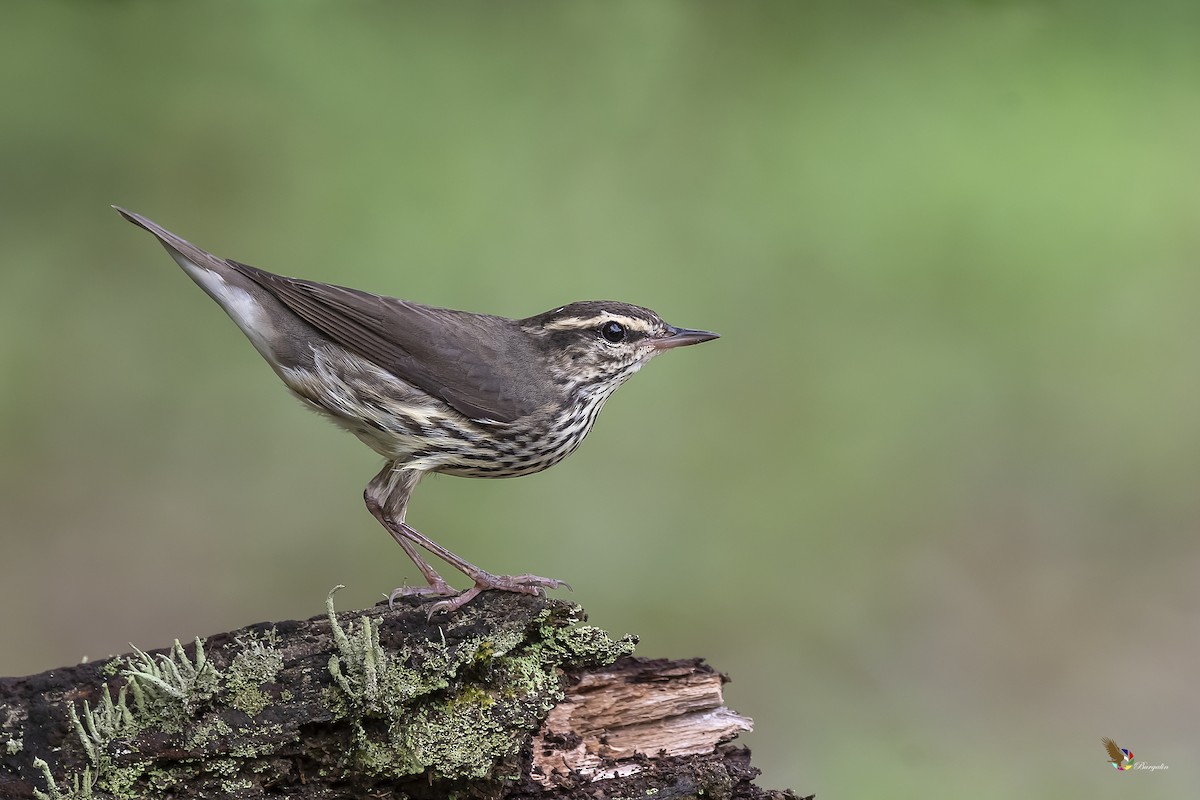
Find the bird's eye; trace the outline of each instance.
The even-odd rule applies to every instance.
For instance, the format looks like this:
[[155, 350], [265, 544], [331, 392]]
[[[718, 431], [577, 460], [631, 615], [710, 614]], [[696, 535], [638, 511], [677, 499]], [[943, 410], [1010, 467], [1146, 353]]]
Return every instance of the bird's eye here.
[[603, 324], [599, 330], [601, 337], [610, 343], [616, 344], [625, 341], [626, 337], [626, 329], [621, 324], [614, 321], [610, 321]]

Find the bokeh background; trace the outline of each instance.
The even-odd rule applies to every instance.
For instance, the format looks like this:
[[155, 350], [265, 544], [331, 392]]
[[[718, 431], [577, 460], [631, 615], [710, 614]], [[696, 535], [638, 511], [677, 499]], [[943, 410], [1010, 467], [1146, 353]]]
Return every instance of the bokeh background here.
[[[120, 202], [218, 253], [282, 272], [458, 308], [525, 316], [577, 298], [617, 298], [648, 305], [677, 325], [712, 328], [722, 340], [660, 358], [613, 398], [585, 447], [558, 469], [512, 482], [429, 478], [412, 506], [415, 525], [485, 567], [567, 578], [596, 625], [641, 635], [644, 656], [703, 656], [734, 678], [726, 698], [758, 723], [749, 737], [764, 784], [832, 797], [1197, 797], [1199, 782], [1200, 492], [1200, 12], [1188, 3], [485, 3], [41, 3], [6, 5], [0, 45], [0, 674], [21, 674], [262, 621], [320, 614], [327, 589], [345, 582], [340, 606], [367, 605], [417, 573], [361, 505], [360, 491], [380, 465], [375, 454], [291, 401], [240, 333], [153, 241], [107, 208]], [[1103, 735], [1168, 771], [1118, 774], [1104, 764]]]

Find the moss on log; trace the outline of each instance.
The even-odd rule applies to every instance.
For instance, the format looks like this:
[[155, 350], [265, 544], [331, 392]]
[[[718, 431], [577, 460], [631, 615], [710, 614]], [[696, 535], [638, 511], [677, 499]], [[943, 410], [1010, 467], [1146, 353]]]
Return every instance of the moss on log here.
[[418, 601], [336, 614], [330, 593], [327, 615], [303, 621], [264, 623], [167, 648], [0, 681], [0, 797], [75, 800], [79, 798], [429, 798], [606, 797], [627, 796], [745, 798], [793, 796], [757, 789], [748, 751], [726, 744], [751, 722], [722, 706], [723, 677], [699, 661], [647, 661], [633, 658], [634, 637], [615, 638], [587, 624], [579, 606], [555, 600], [490, 591], [454, 615], [428, 618]]

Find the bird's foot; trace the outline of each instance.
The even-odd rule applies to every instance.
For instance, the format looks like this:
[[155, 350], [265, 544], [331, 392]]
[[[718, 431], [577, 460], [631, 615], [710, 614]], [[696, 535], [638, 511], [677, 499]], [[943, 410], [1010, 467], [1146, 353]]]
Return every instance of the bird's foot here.
[[417, 596], [421, 597], [428, 596], [453, 597], [460, 594], [459, 590], [451, 586], [444, 581], [439, 581], [423, 587], [413, 586], [404, 586], [394, 589], [388, 596], [388, 603], [389, 609], [394, 609], [394, 601], [400, 597]]
[[474, 575], [475, 586], [453, 597], [433, 603], [429, 610], [429, 616], [442, 612], [448, 613], [458, 610], [485, 590], [500, 590], [535, 596], [545, 596], [545, 589], [572, 588], [564, 581], [527, 574], [518, 576], [500, 576], [481, 571]]

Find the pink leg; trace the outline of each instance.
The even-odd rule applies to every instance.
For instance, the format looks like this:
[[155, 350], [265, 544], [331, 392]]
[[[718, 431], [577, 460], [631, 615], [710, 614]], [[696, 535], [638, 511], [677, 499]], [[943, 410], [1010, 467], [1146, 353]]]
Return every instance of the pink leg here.
[[[404, 522], [408, 500], [423, 473], [403, 469], [395, 461], [387, 465], [368, 485], [364, 497], [368, 508], [416, 565], [428, 583], [426, 587], [399, 587], [389, 594], [389, 607], [398, 596], [434, 595], [451, 598], [432, 604], [430, 614], [459, 609], [485, 590], [493, 589], [540, 596], [548, 588], [571, 588], [565, 582], [533, 575], [505, 576], [494, 575], [475, 566], [433, 541]], [[419, 553], [415, 545], [422, 547], [469, 577], [475, 584], [472, 588], [462, 593], [450, 586]]]

